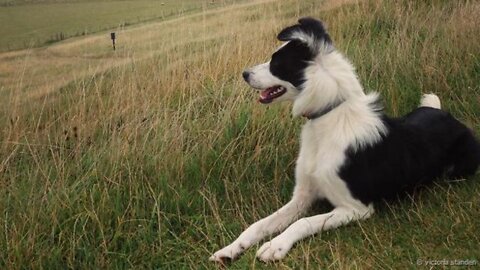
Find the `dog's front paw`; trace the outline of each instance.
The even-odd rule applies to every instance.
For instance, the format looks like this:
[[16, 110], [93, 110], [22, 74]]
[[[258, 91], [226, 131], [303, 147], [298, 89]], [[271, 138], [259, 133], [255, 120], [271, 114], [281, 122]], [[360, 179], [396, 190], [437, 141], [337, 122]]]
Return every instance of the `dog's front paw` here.
[[218, 262], [224, 264], [229, 262], [237, 258], [244, 250], [244, 248], [240, 245], [233, 243], [231, 245], [227, 246], [220, 250], [219, 250], [212, 255], [209, 259], [211, 261]]
[[286, 241], [282, 239], [277, 237], [278, 238], [275, 238], [271, 241], [264, 243], [257, 252], [256, 254], [257, 258], [264, 262], [279, 260], [283, 259], [288, 252], [291, 248], [292, 245]]

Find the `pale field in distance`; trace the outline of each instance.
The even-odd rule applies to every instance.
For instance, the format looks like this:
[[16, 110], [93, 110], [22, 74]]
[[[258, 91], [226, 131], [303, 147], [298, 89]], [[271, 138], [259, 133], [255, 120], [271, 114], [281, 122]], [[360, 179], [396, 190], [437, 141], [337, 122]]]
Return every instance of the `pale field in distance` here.
[[[440, 96], [443, 107], [480, 134], [480, 3], [469, 1], [267, 1], [241, 3], [198, 12], [168, 20], [118, 30], [118, 50], [112, 51], [108, 32], [70, 39], [44, 47], [0, 54], [0, 121], [5, 126], [0, 132], [0, 268], [177, 268], [201, 269], [214, 267], [207, 259], [211, 253], [232, 241], [248, 225], [278, 208], [289, 200], [293, 185], [293, 173], [302, 119], [292, 119], [289, 104], [267, 107], [258, 104], [256, 94], [240, 79], [243, 68], [266, 61], [280, 43], [275, 37], [281, 28], [306, 15], [324, 19], [337, 48], [352, 60], [367, 91], [380, 91], [388, 114], [399, 116], [417, 106], [421, 93], [433, 92]], [[297, 244], [283, 261], [266, 265], [255, 260], [255, 246], [230, 267], [234, 269], [257, 268], [277, 269], [320, 268], [400, 269], [417, 267], [417, 259], [479, 259], [480, 178], [478, 174], [470, 179], [453, 183], [445, 181], [419, 191], [401, 201], [378, 205], [372, 218], [309, 238]], [[310, 215], [324, 210], [328, 207], [320, 202]]]
[[13, 0], [0, 0], [0, 51], [4, 51], [43, 46], [74, 36], [82, 36], [109, 29], [127, 26], [146, 22], [163, 20], [224, 6], [237, 2], [246, 2], [241, 0], [219, 0], [215, 1], [207, 0], [107, 0], [58, 0], [31, 1]]

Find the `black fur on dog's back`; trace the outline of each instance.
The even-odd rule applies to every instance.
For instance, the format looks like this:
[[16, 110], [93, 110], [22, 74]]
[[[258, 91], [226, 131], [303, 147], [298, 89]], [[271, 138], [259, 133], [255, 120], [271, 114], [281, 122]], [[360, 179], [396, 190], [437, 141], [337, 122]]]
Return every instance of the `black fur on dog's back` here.
[[480, 144], [475, 138], [471, 130], [447, 113], [438, 109], [426, 107], [421, 107], [401, 118], [394, 119], [384, 116], [383, 120], [388, 130], [388, 134], [382, 138], [383, 140], [375, 145], [354, 151], [350, 148], [347, 152], [347, 160], [338, 173], [347, 184], [353, 196], [367, 204], [373, 201], [392, 198], [406, 191], [410, 191], [418, 185], [426, 184], [446, 174], [447, 178], [463, 178], [475, 173], [480, 163]]

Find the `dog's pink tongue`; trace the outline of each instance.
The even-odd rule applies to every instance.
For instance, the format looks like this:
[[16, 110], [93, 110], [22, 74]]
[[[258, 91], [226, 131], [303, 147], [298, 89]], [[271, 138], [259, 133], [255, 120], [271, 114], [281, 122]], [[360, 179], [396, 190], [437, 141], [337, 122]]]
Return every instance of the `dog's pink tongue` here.
[[269, 89], [265, 89], [267, 90], [263, 90], [260, 95], [260, 98], [263, 99], [267, 99], [269, 95]]

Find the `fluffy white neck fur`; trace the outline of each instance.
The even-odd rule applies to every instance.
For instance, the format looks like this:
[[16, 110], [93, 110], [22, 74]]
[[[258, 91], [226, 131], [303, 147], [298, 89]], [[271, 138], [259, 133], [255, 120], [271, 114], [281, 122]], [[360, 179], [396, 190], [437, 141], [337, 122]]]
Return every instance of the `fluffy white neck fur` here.
[[293, 115], [298, 116], [315, 112], [339, 101], [344, 101], [361, 98], [365, 96], [362, 87], [357, 78], [353, 67], [338, 51], [333, 51], [327, 54], [320, 53], [318, 57], [314, 61], [305, 71], [305, 77], [306, 81], [303, 85], [303, 89], [299, 95], [295, 100], [293, 106]]
[[388, 131], [381, 118], [379, 112], [382, 108], [377, 106], [378, 94], [374, 92], [367, 95], [364, 93], [353, 67], [340, 53], [334, 51], [330, 53], [322, 55], [318, 58], [306, 69], [306, 80], [303, 90], [294, 102], [293, 109], [293, 115], [296, 116], [313, 113], [339, 101], [344, 101], [340, 105], [326, 115], [308, 122], [312, 126], [322, 126], [321, 130], [327, 129], [336, 134], [335, 136], [339, 141], [343, 141], [346, 146], [349, 145], [355, 150], [378, 142]]

